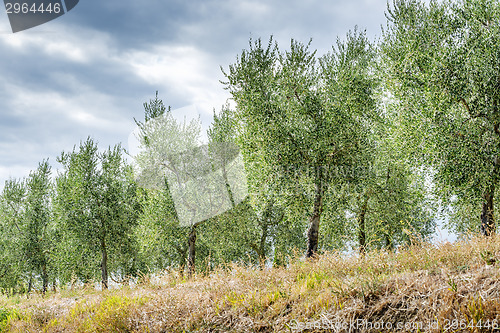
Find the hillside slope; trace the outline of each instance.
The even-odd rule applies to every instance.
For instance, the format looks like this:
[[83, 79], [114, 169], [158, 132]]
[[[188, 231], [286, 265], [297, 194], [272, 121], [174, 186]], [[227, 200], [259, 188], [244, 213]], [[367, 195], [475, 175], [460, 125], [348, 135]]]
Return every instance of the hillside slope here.
[[344, 257], [336, 253], [325, 254], [310, 263], [296, 260], [289, 267], [260, 270], [234, 266], [228, 270], [219, 270], [207, 276], [197, 276], [188, 281], [170, 272], [156, 278], [146, 276], [138, 286], [102, 292], [91, 290], [68, 290], [42, 297], [34, 296], [29, 299], [0, 299], [0, 328], [7, 332], [275, 332], [293, 331], [322, 332], [489, 332], [500, 328], [500, 237], [490, 239], [477, 238], [452, 244], [414, 246], [396, 253], [370, 252], [364, 257], [351, 256]]

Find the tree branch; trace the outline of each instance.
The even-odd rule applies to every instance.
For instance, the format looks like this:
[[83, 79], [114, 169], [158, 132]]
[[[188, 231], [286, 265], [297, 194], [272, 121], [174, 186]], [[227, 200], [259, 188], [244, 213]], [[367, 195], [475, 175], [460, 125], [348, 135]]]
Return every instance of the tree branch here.
[[500, 136], [500, 132], [499, 127], [500, 127], [500, 123], [496, 123], [494, 126], [494, 130], [497, 135]]
[[465, 99], [464, 98], [460, 98], [459, 100], [465, 108], [470, 116], [472, 118], [470, 119], [482, 117], [488, 119], [488, 118], [487, 114], [481, 112], [476, 114], [473, 114], [471, 109], [469, 105]]
[[16, 221], [18, 214], [18, 212], [13, 205], [12, 202], [8, 202], [9, 206], [13, 209], [15, 214], [14, 217], [13, 222], [16, 227], [21, 234], [23, 234], [23, 233], [20, 228]]
[[469, 114], [472, 117], [471, 111], [469, 106], [465, 99], [464, 98], [460, 98], [460, 100], [459, 100], [466, 109]]

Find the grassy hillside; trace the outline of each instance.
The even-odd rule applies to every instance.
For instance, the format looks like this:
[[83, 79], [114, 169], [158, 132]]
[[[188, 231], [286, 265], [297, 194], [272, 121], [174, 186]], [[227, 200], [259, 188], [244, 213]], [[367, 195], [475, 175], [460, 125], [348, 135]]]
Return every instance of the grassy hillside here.
[[0, 329], [7, 332], [250, 332], [318, 331], [351, 332], [489, 332], [500, 327], [500, 237], [487, 240], [478, 238], [453, 244], [414, 246], [396, 253], [372, 252], [361, 258], [354, 256], [344, 257], [336, 253], [325, 254], [313, 262], [296, 261], [288, 268], [275, 268], [262, 271], [235, 266], [228, 270], [219, 270], [207, 276], [197, 276], [187, 281], [172, 273], [154, 279], [146, 277], [142, 283], [136, 287], [102, 292], [82, 289], [72, 291], [68, 290], [42, 297], [0, 299]]

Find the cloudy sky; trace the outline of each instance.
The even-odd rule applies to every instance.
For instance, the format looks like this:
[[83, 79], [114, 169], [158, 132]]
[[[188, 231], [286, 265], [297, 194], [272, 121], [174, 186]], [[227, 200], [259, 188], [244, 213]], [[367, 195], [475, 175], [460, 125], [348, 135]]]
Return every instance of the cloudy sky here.
[[219, 81], [223, 79], [219, 66], [227, 67], [248, 44], [249, 38], [262, 38], [267, 40], [272, 34], [282, 47], [287, 47], [291, 38], [306, 42], [312, 37], [312, 46], [322, 53], [328, 52], [338, 36], [342, 37], [356, 25], [367, 30], [369, 36], [373, 39], [380, 35], [380, 27], [385, 21], [386, 0], [279, 0], [275, 1], [167, 0], [112, 0], [100, 1], [80, 0], [79, 4], [67, 14], [43, 25], [13, 34], [5, 11], [0, 11], [0, 187], [8, 177], [23, 177], [36, 167], [39, 161], [48, 158], [54, 169], [58, 167], [56, 158], [63, 150], [68, 151], [88, 136], [93, 136], [103, 148], [121, 142], [127, 148], [129, 135], [134, 129], [133, 117], [140, 119], [143, 115], [143, 103], [153, 97], [156, 90], [166, 104], [178, 109], [193, 106], [202, 114], [211, 115], [213, 108], [220, 109], [229, 96]]

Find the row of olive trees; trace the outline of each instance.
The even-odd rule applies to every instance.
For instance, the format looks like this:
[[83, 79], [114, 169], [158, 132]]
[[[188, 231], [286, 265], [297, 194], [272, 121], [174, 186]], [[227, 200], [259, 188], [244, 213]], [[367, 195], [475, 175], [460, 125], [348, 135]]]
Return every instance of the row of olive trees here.
[[[238, 141], [246, 158], [251, 180], [269, 187], [274, 199], [291, 209], [285, 218], [297, 220], [308, 217], [306, 256], [312, 256], [321, 249], [331, 249], [333, 244], [343, 248], [354, 240], [362, 253], [369, 247], [382, 247], [393, 248], [408, 241], [410, 235], [425, 238], [434, 232], [434, 224], [422, 177], [416, 176], [416, 169], [407, 163], [393, 142], [395, 122], [381, 106], [381, 82], [376, 49], [367, 39], [364, 33], [356, 31], [347, 34], [346, 40], [338, 41], [332, 52], [320, 57], [306, 45], [293, 40], [289, 50], [283, 51], [271, 39], [266, 47], [260, 40], [250, 43], [250, 49], [243, 52], [225, 74], [227, 78], [226, 86], [237, 104], [235, 117], [239, 125]], [[266, 191], [263, 197], [255, 196], [255, 200], [267, 200], [270, 193]]]
[[100, 152], [95, 141], [88, 139], [70, 153], [62, 153], [59, 160], [64, 169], [55, 178], [51, 177], [51, 168], [47, 161], [40, 163], [39, 167], [24, 180], [7, 180], [0, 199], [2, 216], [0, 221], [3, 259], [1, 263], [2, 277], [1, 286], [5, 288], [25, 288], [28, 293], [36, 280], [41, 279], [42, 291], [46, 292], [51, 280], [54, 285], [77, 279], [83, 282], [89, 282], [95, 279], [96, 273], [100, 271], [102, 287], [108, 288], [108, 270], [124, 275], [132, 273], [135, 269], [134, 242], [133, 232], [141, 211], [131, 167], [125, 164], [120, 146]]
[[[293, 239], [288, 230], [275, 228], [283, 217], [271, 203], [262, 210], [255, 210], [244, 196], [238, 193], [238, 186], [230, 187], [234, 182], [234, 172], [227, 168], [226, 160], [234, 156], [234, 147], [222, 144], [231, 141], [230, 111], [224, 108], [219, 115], [214, 115], [214, 122], [208, 133], [213, 167], [223, 169], [224, 186], [230, 195], [230, 206], [226, 210], [190, 225], [181, 223], [166, 177], [160, 180], [160, 186], [154, 187], [145, 186], [144, 172], [138, 173], [126, 161], [124, 151], [119, 145], [102, 151], [94, 140], [88, 138], [69, 152], [63, 152], [59, 157], [60, 171], [53, 175], [50, 166], [46, 160], [25, 179], [7, 181], [0, 196], [0, 251], [2, 258], [0, 265], [0, 288], [8, 292], [30, 292], [34, 287], [45, 293], [50, 286], [65, 286], [69, 283], [89, 283], [100, 280], [102, 288], [108, 288], [111, 279], [118, 282], [150, 272], [177, 267], [182, 274], [187, 265], [188, 273], [193, 274], [195, 263], [202, 270], [212, 269], [217, 265], [236, 261], [263, 265], [273, 246], [273, 239]], [[179, 133], [192, 132], [195, 139], [199, 137], [199, 125], [186, 126], [168, 118], [174, 127], [179, 125]], [[147, 121], [149, 110], [166, 112], [158, 98], [145, 105]], [[182, 157], [182, 141], [171, 142], [176, 148], [172, 161]], [[191, 149], [196, 141], [182, 135], [176, 139], [188, 140]], [[141, 156], [136, 157], [140, 167]], [[162, 123], [162, 130], [168, 124]], [[162, 166], [152, 166], [158, 170]], [[183, 158], [182, 163], [190, 162]]]
[[[1, 195], [0, 244], [2, 251], [0, 286], [8, 290], [29, 291], [38, 284], [45, 293], [51, 282], [54, 287], [77, 281], [85, 283], [100, 280], [103, 288], [107, 288], [110, 278], [116, 281], [147, 272], [176, 267], [183, 273], [186, 265], [190, 275], [198, 265], [204, 271], [217, 265], [236, 261], [264, 265], [270, 259], [276, 264], [286, 263], [286, 257], [304, 246], [304, 232], [311, 175], [298, 173], [291, 169], [275, 169], [259, 150], [243, 149], [248, 159], [245, 165], [250, 196], [238, 196], [237, 186], [230, 184], [228, 162], [236, 154], [225, 143], [239, 141], [241, 136], [237, 115], [225, 106], [219, 114], [214, 114], [214, 121], [208, 133], [210, 152], [214, 167], [221, 169], [230, 204], [226, 211], [191, 224], [182, 224], [166, 177], [162, 172], [153, 177], [147, 173], [160, 170], [165, 162], [183, 164], [181, 139], [191, 148], [196, 148], [200, 130], [196, 123], [184, 124], [175, 121], [164, 107], [162, 101], [157, 98], [145, 105], [147, 121], [149, 110], [158, 113], [155, 118], [165, 115], [170, 124], [162, 122], [160, 127], [145, 128], [139, 136], [146, 148], [136, 159], [140, 168], [136, 170], [125, 162], [123, 149], [119, 145], [101, 152], [90, 137], [71, 152], [63, 152], [58, 159], [63, 169], [52, 178], [50, 165], [45, 161], [24, 180], [8, 180]], [[359, 235], [359, 244], [363, 250], [370, 244], [376, 247], [392, 247], [404, 242], [401, 221], [406, 221], [416, 228], [420, 227], [414, 222], [429, 223], [424, 218], [408, 220], [411, 205], [422, 203], [409, 189], [410, 180], [408, 170], [396, 164], [396, 160], [381, 158], [378, 165], [362, 173], [364, 179], [355, 174], [348, 176], [357, 180], [354, 187], [333, 187], [325, 192], [323, 210], [327, 216], [320, 250], [344, 248]], [[146, 158], [148, 153], [166, 153], [176, 153], [169, 157]], [[354, 212], [360, 224], [349, 225], [348, 211]], [[177, 150], [154, 146], [152, 142], [171, 143]], [[368, 196], [359, 213], [359, 200], [353, 197]], [[158, 134], [169, 134], [161, 140], [152, 140]], [[380, 169], [384, 174], [382, 182], [376, 174]], [[157, 185], [142, 188], [149, 181]], [[177, 137], [171, 127], [177, 127]], [[419, 233], [426, 234], [426, 228]]]
[[[91, 138], [58, 158], [63, 170], [52, 178], [49, 163], [43, 162], [27, 179], [7, 181], [2, 194], [1, 243], [3, 256], [0, 281], [2, 287], [30, 290], [39, 280], [44, 293], [50, 285], [100, 280], [103, 288], [108, 288], [109, 279], [119, 280], [145, 272], [174, 267], [193, 275], [196, 266], [203, 270], [228, 262], [284, 264], [293, 250], [307, 247], [308, 257], [319, 251], [355, 247], [364, 252], [366, 248], [393, 248], [408, 241], [409, 234], [418, 234], [424, 237], [432, 233], [432, 219], [425, 211], [424, 186], [397, 152], [389, 137], [393, 130], [391, 120], [381, 114], [376, 95], [378, 84], [373, 65], [374, 51], [362, 33], [348, 34], [346, 42], [338, 42], [335, 52], [318, 59], [308, 46], [293, 41], [290, 51], [281, 52], [274, 43], [264, 49], [259, 41], [254, 43], [229, 70], [227, 83], [238, 105], [234, 112], [226, 106], [216, 115], [208, 134], [209, 142], [206, 150], [200, 142], [201, 128], [198, 120], [180, 123], [157, 97], [145, 105], [145, 121], [137, 122], [142, 150], [136, 158], [136, 169], [126, 163], [120, 145], [101, 151]], [[214, 171], [220, 171], [226, 202], [207, 208], [204, 200], [214, 194], [209, 183], [197, 183], [195, 188], [185, 187], [189, 180], [201, 178]], [[242, 149], [245, 174], [236, 177], [230, 166]], [[240, 183], [247, 183], [248, 191], [241, 191]], [[179, 188], [184, 190], [178, 201]]]
[[[286, 209], [293, 207], [291, 214], [285, 214], [285, 220], [295, 214], [296, 221], [308, 216], [307, 239], [307, 257], [320, 250], [320, 235], [335, 235], [334, 242], [342, 237], [356, 232], [360, 251], [371, 245], [393, 247], [404, 242], [409, 234], [429, 235], [433, 230], [432, 216], [436, 208], [425, 193], [430, 187], [423, 176], [434, 174], [435, 194], [450, 201], [453, 215], [450, 224], [457, 232], [477, 231], [479, 220], [482, 234], [488, 236], [495, 232], [494, 197], [500, 174], [500, 55], [500, 3], [487, 0], [432, 1], [428, 4], [415, 0], [396, 0], [388, 10], [388, 23], [379, 45], [371, 45], [363, 33], [351, 32], [344, 41], [339, 41], [329, 54], [318, 57], [308, 44], [292, 41], [289, 50], [282, 51], [272, 40], [264, 47], [260, 39], [252, 43], [224, 73], [227, 79], [226, 86], [236, 103], [235, 118], [239, 126], [237, 140], [246, 158], [251, 181], [272, 189], [260, 198], [265, 202], [270, 195]], [[254, 201], [260, 196], [250, 194]]]
[[[214, 116], [214, 125], [209, 131], [209, 146], [219, 143], [235, 143], [244, 155], [245, 180], [248, 186], [248, 197], [237, 205], [233, 199], [222, 226], [217, 224], [221, 218], [201, 219], [183, 226], [183, 235], [173, 235], [171, 241], [181, 263], [187, 261], [190, 273], [194, 272], [196, 247], [200, 228], [216, 227], [201, 237], [212, 238], [222, 249], [238, 243], [248, 256], [257, 255], [262, 265], [268, 257], [278, 264], [295, 249], [307, 248], [307, 257], [319, 251], [357, 247], [362, 253], [368, 248], [392, 248], [409, 242], [411, 237], [427, 238], [435, 229], [423, 177], [405, 161], [392, 139], [395, 135], [395, 124], [390, 114], [383, 114], [379, 102], [380, 79], [376, 71], [376, 51], [363, 34], [356, 31], [348, 34], [346, 42], [339, 41], [333, 53], [319, 58], [306, 45], [293, 41], [290, 50], [282, 51], [271, 40], [265, 48], [260, 41], [250, 42], [250, 49], [243, 51], [236, 64], [229, 66], [226, 85], [236, 101], [236, 110], [232, 111], [227, 106]], [[142, 181], [159, 191], [168, 190], [182, 177], [178, 171], [187, 167], [182, 153], [192, 151], [201, 145], [199, 120], [181, 123], [177, 122], [161, 100], [157, 98], [146, 105], [145, 123], [137, 122], [141, 130], [140, 139], [143, 150], [137, 159]], [[154, 218], [164, 230], [182, 224], [170, 196], [163, 195], [163, 204], [168, 209]], [[222, 228], [232, 230], [231, 238], [216, 232]], [[229, 197], [234, 193], [226, 180]], [[224, 170], [224, 158], [216, 158]], [[159, 196], [155, 205], [163, 205]], [[159, 209], [153, 209], [151, 213], [158, 214]], [[242, 209], [250, 213], [241, 214]]]
[[498, 85], [500, 81], [499, 4], [486, 0], [469, 0], [423, 3], [413, 0], [395, 1], [388, 13], [389, 22], [379, 46], [371, 44], [364, 33], [355, 30], [336, 43], [331, 52], [319, 57], [309, 44], [292, 41], [289, 49], [283, 50], [271, 39], [267, 45], [256, 39], [225, 72], [226, 84], [237, 106], [232, 110], [226, 105], [216, 115], [208, 134], [209, 144], [202, 145], [200, 120], [178, 122], [158, 97], [145, 104], [144, 122], [137, 121], [141, 151], [135, 158], [135, 167], [126, 163], [120, 145], [101, 152], [91, 138], [58, 158], [63, 170], [55, 176], [46, 160], [25, 179], [7, 181], [0, 198], [0, 288], [29, 292], [35, 285], [45, 292], [51, 285], [100, 280], [103, 288], [108, 288], [109, 279], [119, 280], [145, 272], [174, 267], [189, 274], [234, 261], [260, 265], [285, 263], [295, 249], [306, 249], [306, 256], [329, 250], [384, 248], [393, 249], [417, 237], [425, 239], [434, 232], [434, 208], [425, 176], [432, 173], [442, 198], [453, 198], [456, 230], [465, 232], [480, 217], [483, 235], [494, 233], [494, 196], [498, 179], [500, 128]]

